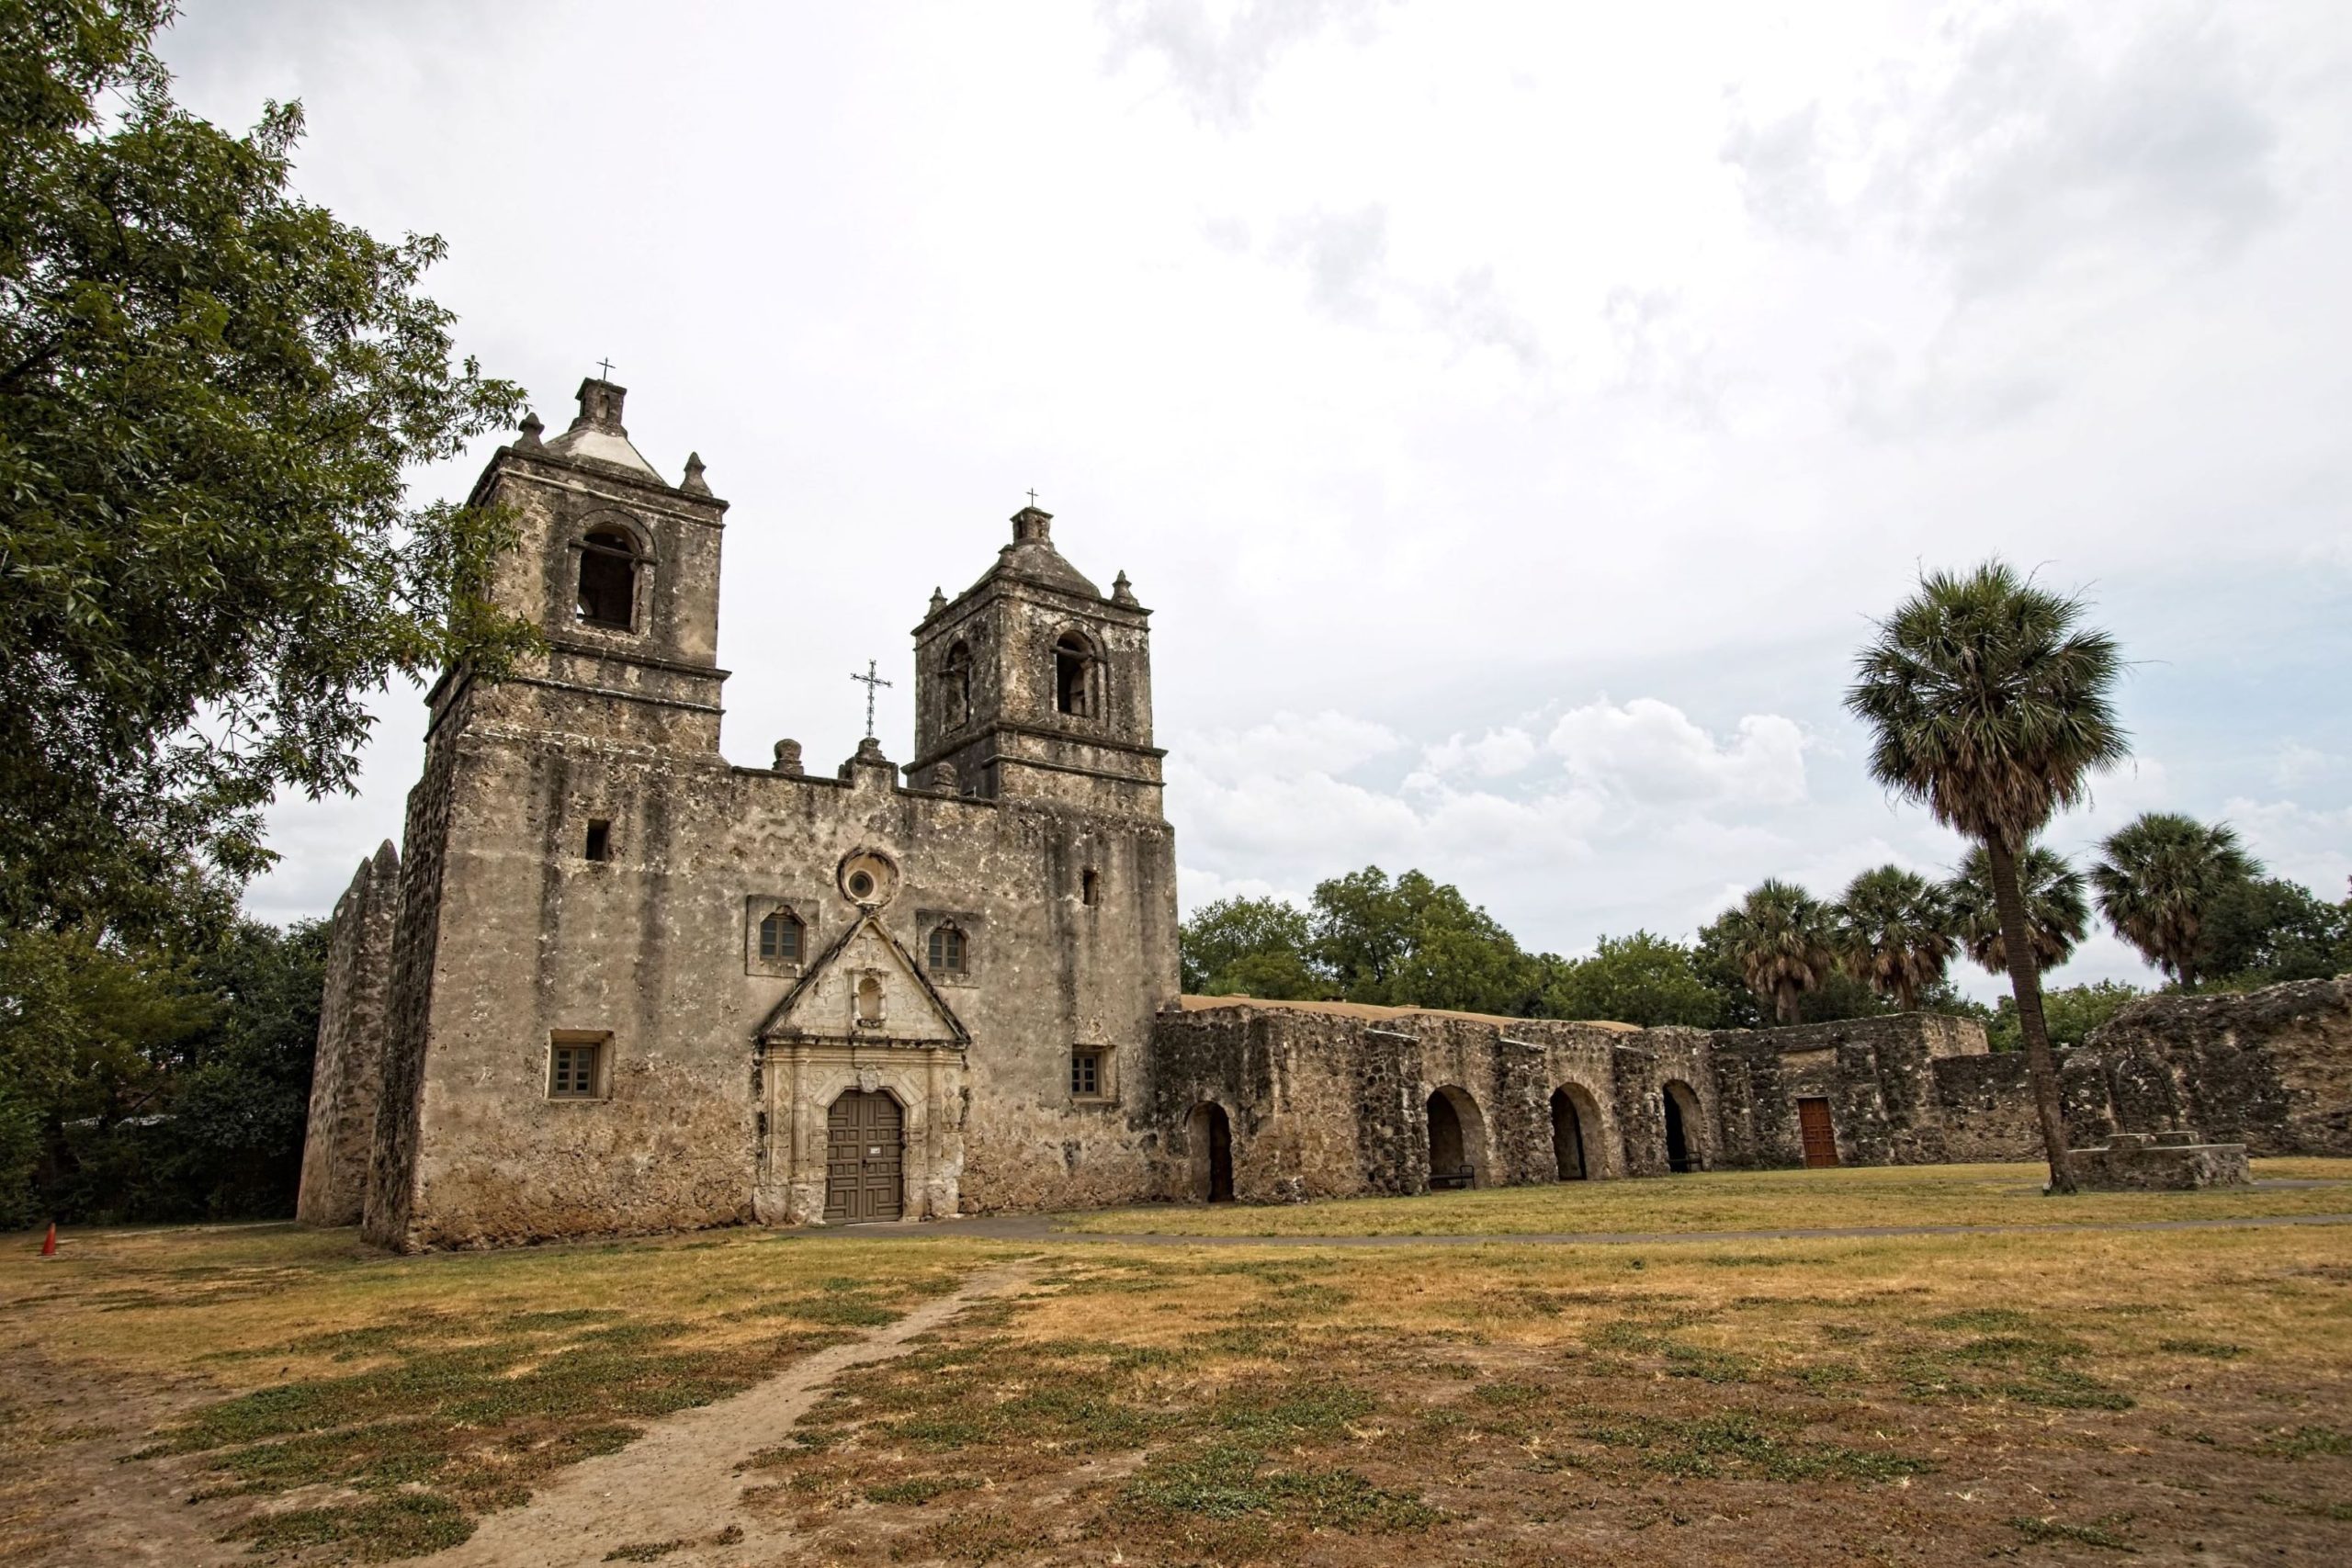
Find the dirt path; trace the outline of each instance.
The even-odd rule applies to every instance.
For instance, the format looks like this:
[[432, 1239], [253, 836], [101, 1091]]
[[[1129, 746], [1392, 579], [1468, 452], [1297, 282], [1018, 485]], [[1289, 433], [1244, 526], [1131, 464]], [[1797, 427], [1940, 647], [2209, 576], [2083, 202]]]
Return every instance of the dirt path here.
[[976, 1274], [954, 1293], [929, 1303], [866, 1338], [818, 1351], [776, 1377], [730, 1398], [681, 1412], [617, 1453], [582, 1461], [553, 1479], [525, 1507], [489, 1516], [466, 1544], [421, 1561], [430, 1568], [564, 1568], [604, 1563], [620, 1548], [659, 1549], [664, 1568], [762, 1561], [761, 1552], [785, 1547], [792, 1536], [777, 1520], [757, 1518], [736, 1506], [745, 1483], [736, 1468], [758, 1451], [779, 1443], [832, 1379], [848, 1368], [904, 1354], [910, 1340], [953, 1317], [968, 1305], [1017, 1286], [1030, 1278], [1030, 1265], [1017, 1264]]

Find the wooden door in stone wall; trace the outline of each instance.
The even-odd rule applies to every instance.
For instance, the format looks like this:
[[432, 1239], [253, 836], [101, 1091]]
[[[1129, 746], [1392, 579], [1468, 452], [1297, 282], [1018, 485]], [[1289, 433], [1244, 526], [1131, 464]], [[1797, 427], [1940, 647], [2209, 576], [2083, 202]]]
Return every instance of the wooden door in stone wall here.
[[1835, 1168], [1839, 1163], [1828, 1101], [1826, 1098], [1804, 1098], [1797, 1100], [1804, 1163], [1809, 1168]]
[[903, 1116], [899, 1103], [886, 1093], [849, 1090], [835, 1100], [829, 1112], [827, 1187], [824, 1216], [829, 1223], [899, 1219], [902, 1214], [902, 1162]]

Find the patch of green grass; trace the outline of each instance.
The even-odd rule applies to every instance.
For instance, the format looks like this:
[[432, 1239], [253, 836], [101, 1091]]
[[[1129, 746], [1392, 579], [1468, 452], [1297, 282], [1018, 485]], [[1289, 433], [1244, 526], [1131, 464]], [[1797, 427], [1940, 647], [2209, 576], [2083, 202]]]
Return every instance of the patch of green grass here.
[[2109, 1527], [2129, 1522], [2133, 1516], [2120, 1513], [2080, 1525], [2028, 1517], [2013, 1517], [2007, 1522], [2030, 1543], [2041, 1544], [2063, 1541], [2126, 1552], [2138, 1550]]
[[1773, 1413], [1729, 1409], [1694, 1417], [1672, 1417], [1587, 1409], [1578, 1412], [1574, 1435], [1606, 1447], [1636, 1450], [1643, 1467], [1669, 1475], [1701, 1478], [1749, 1476], [1779, 1481], [1826, 1479], [1883, 1481], [1929, 1472], [1930, 1462], [1896, 1452], [1805, 1440], [1792, 1434], [1793, 1418]]
[[1040, 1523], [1018, 1520], [1004, 1512], [977, 1511], [956, 1514], [916, 1536], [893, 1544], [890, 1554], [894, 1561], [917, 1561], [933, 1558], [979, 1564], [1032, 1555], [1052, 1544], [1051, 1531]]
[[343, 1548], [347, 1561], [380, 1562], [427, 1554], [461, 1544], [473, 1535], [475, 1521], [454, 1504], [428, 1494], [407, 1493], [349, 1506], [284, 1511], [248, 1519], [220, 1539], [247, 1541], [255, 1555], [331, 1545]]
[[1223, 1444], [1154, 1456], [1123, 1490], [1122, 1499], [1145, 1518], [1191, 1515], [1225, 1521], [1260, 1513], [1315, 1529], [1331, 1529], [1351, 1533], [1418, 1529], [1436, 1522], [1442, 1516], [1416, 1496], [1376, 1487], [1353, 1470], [1269, 1468], [1261, 1450], [1239, 1444]]
[[2352, 1455], [2352, 1435], [2325, 1427], [2306, 1425], [2276, 1432], [2253, 1450], [2267, 1456], [2296, 1460], [2321, 1455], [2331, 1456]]
[[913, 1477], [867, 1487], [864, 1494], [865, 1499], [876, 1504], [922, 1506], [941, 1495], [955, 1492], [976, 1489], [982, 1485], [980, 1479], [970, 1475], [952, 1475]]
[[2167, 1338], [2159, 1342], [2159, 1348], [2169, 1353], [2193, 1356], [2220, 1360], [2234, 1359], [2248, 1353], [2246, 1347], [2226, 1342], [2196, 1337]]
[[1223, 1427], [1270, 1441], [1335, 1437], [1374, 1411], [1378, 1403], [1370, 1393], [1347, 1384], [1317, 1382], [1275, 1389], [1228, 1393], [1218, 1404], [1216, 1419]]

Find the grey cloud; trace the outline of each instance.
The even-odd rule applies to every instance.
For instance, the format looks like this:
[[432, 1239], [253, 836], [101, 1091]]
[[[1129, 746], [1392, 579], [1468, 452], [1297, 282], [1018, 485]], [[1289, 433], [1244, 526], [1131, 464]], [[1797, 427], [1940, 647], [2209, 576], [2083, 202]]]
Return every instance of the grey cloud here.
[[1164, 61], [1172, 83], [1196, 118], [1223, 130], [1238, 130], [1250, 123], [1262, 83], [1282, 54], [1335, 27], [1364, 36], [1382, 0], [1245, 0], [1219, 28], [1204, 0], [1101, 0], [1100, 16], [1110, 39], [1109, 65], [1115, 71], [1137, 53], [1156, 53]]
[[1778, 119], [1752, 123], [1736, 110], [1720, 154], [1739, 172], [1749, 211], [1771, 228], [1806, 241], [1835, 240], [1857, 229], [1883, 227], [1945, 260], [1962, 295], [1989, 295], [2018, 287], [2083, 253], [2226, 253], [2278, 217], [2282, 204], [2270, 169], [2277, 129], [2253, 104], [2256, 89], [2235, 42], [2212, 17], [2177, 11], [2156, 16], [2108, 59], [2097, 55], [2070, 19], [2049, 10], [2007, 16], [1964, 36], [1941, 72], [1916, 61], [1891, 74], [1888, 94], [1856, 109], [1849, 137], [1860, 152], [1859, 195], [1841, 207], [1830, 197], [1827, 168], [1834, 155], [1818, 103]]
[[1365, 321], [1376, 312], [1386, 254], [1387, 213], [1384, 205], [1374, 202], [1354, 211], [1333, 214], [1317, 210], [1284, 220], [1272, 249], [1277, 258], [1298, 261], [1306, 272], [1311, 298], [1319, 308], [1344, 320]]

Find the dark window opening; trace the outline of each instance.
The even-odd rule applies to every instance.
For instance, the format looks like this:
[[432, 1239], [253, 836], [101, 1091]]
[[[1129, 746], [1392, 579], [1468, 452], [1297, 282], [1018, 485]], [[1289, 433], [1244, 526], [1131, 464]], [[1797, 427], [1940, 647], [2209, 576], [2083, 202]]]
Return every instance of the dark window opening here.
[[555, 1044], [551, 1049], [548, 1096], [553, 1099], [592, 1099], [597, 1096], [602, 1044], [587, 1043]]
[[638, 556], [634, 541], [621, 529], [602, 528], [590, 532], [582, 541], [579, 577], [578, 618], [584, 625], [626, 631], [633, 629]]
[[787, 911], [778, 910], [770, 913], [762, 919], [759, 930], [759, 954], [762, 961], [782, 963], [798, 963], [802, 957], [803, 922]]
[[873, 876], [863, 869], [852, 873], [847, 881], [848, 889], [853, 898], [862, 901], [871, 897], [876, 886]]
[[1089, 714], [1087, 679], [1091, 651], [1083, 638], [1074, 632], [1063, 635], [1057, 643], [1055, 650], [1056, 711], [1067, 715], [1085, 716]]
[[952, 647], [947, 654], [943, 671], [944, 703], [944, 726], [952, 731], [969, 722], [971, 708], [971, 662], [967, 645], [959, 642]]
[[931, 931], [928, 947], [928, 967], [933, 973], [956, 975], [965, 974], [967, 964], [967, 951], [966, 935], [954, 924], [943, 924]]
[[593, 862], [605, 862], [610, 860], [610, 822], [604, 819], [593, 819], [587, 825], [583, 850], [584, 859]]
[[1078, 1098], [1096, 1098], [1102, 1095], [1102, 1054], [1097, 1051], [1074, 1051], [1071, 1057], [1071, 1093]]
[[1095, 870], [1090, 868], [1083, 871], [1081, 876], [1081, 900], [1083, 905], [1090, 907], [1098, 906], [1100, 899], [1100, 876]]

